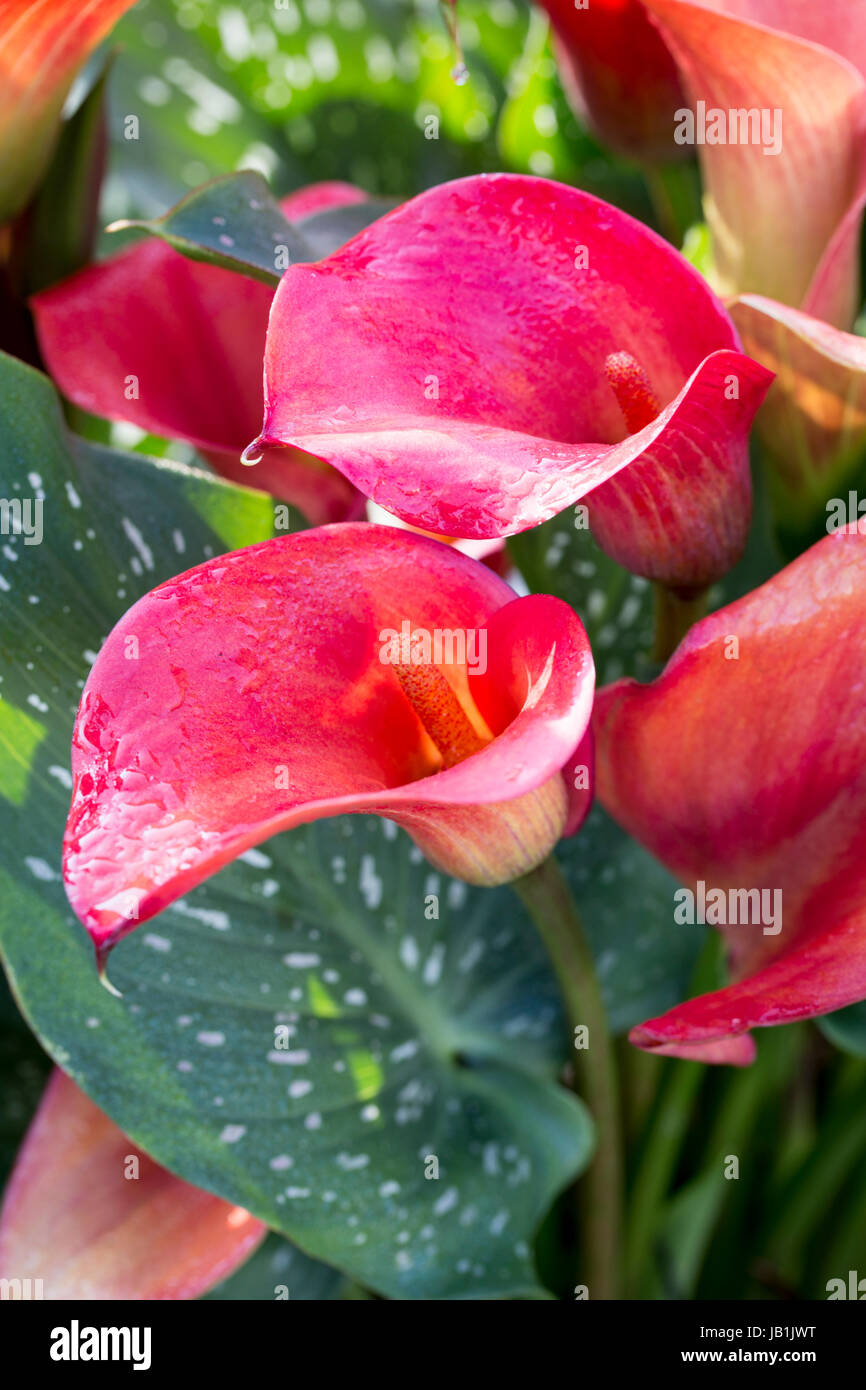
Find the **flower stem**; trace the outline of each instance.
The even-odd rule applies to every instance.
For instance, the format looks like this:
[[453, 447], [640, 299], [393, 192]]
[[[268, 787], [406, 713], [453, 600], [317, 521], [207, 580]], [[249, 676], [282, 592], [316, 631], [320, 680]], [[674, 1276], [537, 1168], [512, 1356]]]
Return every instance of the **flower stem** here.
[[588, 1104], [595, 1123], [597, 1142], [591, 1162], [579, 1185], [584, 1279], [591, 1299], [616, 1300], [620, 1295], [623, 1188], [623, 1169], [617, 1073], [612, 1042], [591, 952], [569, 887], [556, 860], [552, 857], [512, 885], [519, 894], [546, 945], [559, 982], [572, 1031], [579, 1027], [587, 1028], [587, 1046], [575, 1047], [575, 1089]]
[[653, 658], [660, 663], [666, 663], [692, 625], [704, 615], [706, 604], [706, 590], [690, 598], [683, 598], [659, 583], [655, 590], [655, 629]]

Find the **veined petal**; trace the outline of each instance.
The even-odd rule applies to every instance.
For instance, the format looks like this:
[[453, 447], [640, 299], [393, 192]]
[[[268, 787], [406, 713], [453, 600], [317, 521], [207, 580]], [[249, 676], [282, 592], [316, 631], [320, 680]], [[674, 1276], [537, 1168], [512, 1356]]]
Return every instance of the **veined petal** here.
[[[405, 825], [437, 864], [474, 882], [502, 882], [533, 868], [585, 811], [586, 790], [571, 800], [562, 775], [586, 731], [592, 703], [593, 666], [585, 631], [568, 605], [545, 595], [519, 599], [490, 569], [438, 542], [406, 532], [363, 523], [302, 532], [212, 560], [159, 587], [134, 605], [109, 636], [85, 686], [73, 741], [74, 789], [64, 848], [64, 871], [70, 900], [103, 957], [119, 937], [255, 844], [303, 822], [348, 812], [373, 811]], [[417, 661], [401, 643], [421, 633]]]
[[826, 502], [845, 491], [859, 463], [866, 434], [866, 340], [841, 331], [805, 313], [760, 296], [740, 296], [730, 307], [748, 352], [777, 374], [756, 420], [775, 471], [777, 511], [780, 517], [804, 526], [826, 516]]
[[[693, 0], [705, 8], [730, 17], [754, 23], [830, 49], [844, 57], [866, 77], [866, 11], [858, 0], [823, 0], [819, 6], [808, 0]], [[653, 0], [643, 0], [650, 7]]]
[[134, 0], [0, 0], [0, 224], [19, 212], [37, 186], [49, 161], [67, 93], [79, 68]]
[[[277, 290], [268, 330], [264, 427], [255, 447], [289, 445], [328, 460], [375, 502], [421, 530], [480, 539], [517, 533], [559, 512], [620, 473], [625, 493], [636, 461], [648, 452], [622, 542], [636, 569], [677, 586], [723, 574], [733, 560], [721, 547], [695, 561], [695, 538], [678, 531], [684, 516], [674, 498], [685, 472], [700, 479], [697, 496], [714, 477], [713, 513], [729, 512], [726, 534], [744, 533], [749, 497], [744, 445], [749, 422], [771, 377], [742, 355], [732, 322], [699, 275], [663, 240], [616, 209], [580, 191], [541, 179], [491, 174], [433, 188], [382, 218], [330, 257], [314, 265], [290, 267]], [[644, 429], [629, 425], [608, 373], [609, 362], [632, 360], [654, 405], [641, 420]], [[641, 544], [642, 498], [651, 477], [656, 506]], [[655, 553], [661, 515], [672, 525], [661, 563]], [[741, 381], [738, 397], [723, 390], [722, 364]], [[603, 542], [614, 548], [618, 531], [602, 525]], [[710, 517], [702, 535], [718, 530]], [[707, 410], [716, 416], [708, 432]]]
[[766, 114], [767, 132], [733, 142], [698, 145], [706, 189], [706, 215], [713, 237], [717, 285], [722, 294], [761, 293], [799, 307], [810, 294], [808, 309], [840, 327], [850, 326], [857, 308], [857, 249], [854, 235], [866, 193], [866, 89], [862, 22], [855, 20], [853, 58], [848, 59], [848, 29], [839, 21], [844, 12], [852, 19], [855, 6], [834, 5], [825, 22], [825, 8], [766, 0], [644, 0], [673, 50], [693, 102], [723, 113], [727, 131], [728, 115]]
[[638, 1045], [707, 1043], [744, 1033], [752, 1026], [817, 1015], [866, 997], [866, 755], [866, 697], [862, 676], [866, 651], [866, 536], [850, 528], [827, 536], [765, 585], [693, 627], [659, 678], [648, 687], [624, 680], [598, 692], [595, 719], [598, 795], [610, 813], [696, 893], [721, 890], [725, 932], [734, 985], [688, 1003], [634, 1031]]
[[42, 1296], [48, 1300], [181, 1300], [197, 1298], [243, 1263], [266, 1235], [266, 1228], [246, 1211], [174, 1177], [137, 1148], [65, 1074], [55, 1069], [25, 1139], [6, 1192], [0, 1224], [0, 1278], [42, 1281]]
[[707, 357], [672, 403], [651, 424], [616, 447], [622, 457], [619, 470], [587, 498], [593, 534], [604, 550], [625, 567], [687, 595], [702, 590], [732, 567], [744, 550], [751, 517], [751, 485], [747, 439], [752, 420], [772, 378], [766, 368], [739, 352], [720, 351]]

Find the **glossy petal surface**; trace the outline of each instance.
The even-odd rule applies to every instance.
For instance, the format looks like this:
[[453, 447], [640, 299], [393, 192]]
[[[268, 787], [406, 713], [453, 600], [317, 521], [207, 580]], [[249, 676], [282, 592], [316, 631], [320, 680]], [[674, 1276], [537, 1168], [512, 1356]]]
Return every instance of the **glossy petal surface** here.
[[[364, 523], [299, 533], [212, 560], [155, 589], [128, 612], [105, 643], [85, 688], [73, 739], [73, 800], [64, 847], [64, 872], [70, 899], [103, 955], [119, 937], [254, 844], [303, 822], [351, 811], [375, 811], [404, 824], [434, 861], [475, 882], [502, 882], [532, 868], [585, 813], [588, 791], [568, 795], [560, 769], [570, 768], [589, 721], [594, 671], [585, 632], [570, 608], [557, 599], [536, 595], [520, 599], [490, 569], [433, 540]], [[404, 624], [441, 638], [428, 663], [401, 677], [390, 657], [390, 633], [402, 634]], [[450, 762], [444, 751], [452, 734], [460, 746]], [[410, 698], [405, 681], [420, 679]]]
[[[512, 534], [545, 520], [620, 474], [616, 505], [602, 491], [594, 495], [603, 541], [614, 557], [674, 586], [693, 587], [725, 572], [739, 551], [747, 523], [749, 486], [744, 445], [750, 422], [771, 377], [741, 353], [733, 325], [702, 279], [667, 243], [616, 209], [577, 190], [541, 179], [491, 174], [441, 185], [386, 215], [323, 262], [290, 267], [277, 290], [267, 338], [265, 423], [257, 447], [290, 445], [329, 461], [372, 500], [418, 528], [452, 536], [483, 538]], [[608, 378], [610, 358], [632, 359], [654, 405], [644, 426], [629, 435], [623, 407]], [[680, 513], [684, 486], [694, 493], [688, 520]], [[702, 513], [696, 546], [695, 511]]]

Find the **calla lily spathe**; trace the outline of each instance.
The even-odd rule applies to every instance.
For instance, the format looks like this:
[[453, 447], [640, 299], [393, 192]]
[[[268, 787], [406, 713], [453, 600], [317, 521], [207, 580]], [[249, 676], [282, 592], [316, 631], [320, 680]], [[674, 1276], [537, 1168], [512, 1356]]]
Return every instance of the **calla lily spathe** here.
[[[119, 938], [253, 845], [304, 822], [351, 812], [377, 812], [404, 826], [436, 866], [475, 883], [498, 884], [527, 872], [545, 858], [561, 835], [576, 828], [589, 806], [587, 731], [595, 676], [586, 633], [570, 608], [555, 597], [520, 597], [491, 570], [443, 543], [362, 522], [293, 534], [214, 559], [156, 588], [129, 611], [106, 640], [85, 686], [73, 738], [73, 795], [64, 844], [64, 876], [70, 900], [103, 958]], [[395, 635], [434, 643], [407, 655]]]
[[866, 536], [853, 527], [830, 534], [756, 591], [693, 626], [659, 678], [647, 687], [626, 679], [599, 691], [594, 717], [598, 797], [619, 823], [655, 854], [691, 890], [777, 894], [762, 901], [760, 922], [750, 901], [747, 920], [724, 926], [732, 980], [726, 988], [695, 998], [632, 1030], [631, 1040], [642, 1048], [712, 1061], [749, 1062], [754, 1051], [749, 1029], [814, 1017], [866, 998], [866, 580]]
[[274, 299], [265, 352], [265, 408], [262, 432], [245, 454], [249, 462], [282, 445], [328, 461], [377, 504], [420, 529], [457, 537], [483, 538], [509, 535], [529, 528], [585, 498], [595, 536], [611, 555], [632, 570], [683, 591], [700, 589], [727, 571], [742, 552], [751, 510], [746, 436], [771, 374], [743, 354], [730, 317], [702, 279], [670, 245], [622, 212], [580, 191], [543, 179], [496, 173], [434, 187], [381, 219], [316, 265], [295, 265], [285, 273]]
[[30, 1296], [53, 1301], [187, 1300], [197, 1298], [244, 1263], [266, 1235], [266, 1228], [248, 1212], [173, 1176], [136, 1147], [62, 1071], [54, 1070], [26, 1136], [7, 1187], [0, 1222], [0, 1278], [30, 1282]]
[[[265, 284], [222, 268], [188, 259], [160, 239], [135, 244], [109, 260], [87, 268], [36, 296], [32, 304], [40, 348], [50, 373], [63, 393], [81, 408], [113, 420], [128, 421], [151, 433], [192, 443], [223, 477], [265, 490], [297, 506], [313, 524], [361, 516], [364, 501], [342, 475], [316, 459], [288, 449], [266, 456], [255, 472], [242, 466], [239, 456], [259, 422], [261, 395], [262, 358], [273, 291]], [[330, 182], [300, 189], [280, 202], [285, 217], [298, 223], [322, 210], [364, 200], [364, 194], [352, 185]]]

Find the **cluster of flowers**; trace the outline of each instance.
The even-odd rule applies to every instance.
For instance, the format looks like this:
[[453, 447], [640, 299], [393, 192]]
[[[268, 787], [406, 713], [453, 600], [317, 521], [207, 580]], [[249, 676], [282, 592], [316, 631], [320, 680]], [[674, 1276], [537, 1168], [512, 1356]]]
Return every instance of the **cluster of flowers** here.
[[[744, 1065], [755, 1055], [750, 1029], [820, 1015], [866, 996], [866, 698], [863, 681], [866, 544], [856, 525], [835, 528], [759, 589], [693, 625], [652, 685], [624, 680], [596, 691], [590, 645], [578, 616], [558, 598], [516, 593], [467, 543], [498, 542], [583, 502], [597, 543], [626, 569], [689, 601], [723, 577], [743, 553], [752, 514], [748, 438], [757, 415], [784, 517], [808, 521], [841, 486], [861, 416], [864, 345], [850, 332], [859, 304], [858, 237], [866, 189], [866, 15], [843, 0], [812, 7], [775, 0], [595, 0], [586, 8], [549, 2], [566, 87], [604, 139], [647, 161], [674, 157], [674, 114], [697, 95], [719, 108], [783, 111], [784, 144], [771, 162], [758, 144], [700, 147], [715, 258], [712, 287], [670, 244], [619, 210], [575, 189], [537, 178], [497, 173], [438, 186], [393, 210], [322, 262], [289, 267], [277, 289], [183, 257], [160, 241], [139, 245], [40, 294], [33, 304], [42, 358], [65, 395], [88, 411], [194, 444], [219, 472], [297, 506], [313, 528], [213, 559], [156, 588], [129, 611], [104, 644], [83, 693], [73, 744], [74, 791], [63, 857], [68, 893], [102, 960], [123, 935], [260, 841], [303, 822], [349, 812], [374, 812], [401, 823], [435, 865], [474, 884], [500, 884], [526, 874], [581, 825], [593, 796], [683, 882], [784, 892], [782, 931], [731, 933], [730, 984], [635, 1027], [632, 1043], [668, 1055]], [[485, 633], [486, 664], [382, 661], [380, 633], [413, 630]], [[366, 196], [348, 185], [326, 184], [295, 192], [281, 206], [291, 222]], [[400, 529], [363, 520], [367, 500], [403, 523]]]

